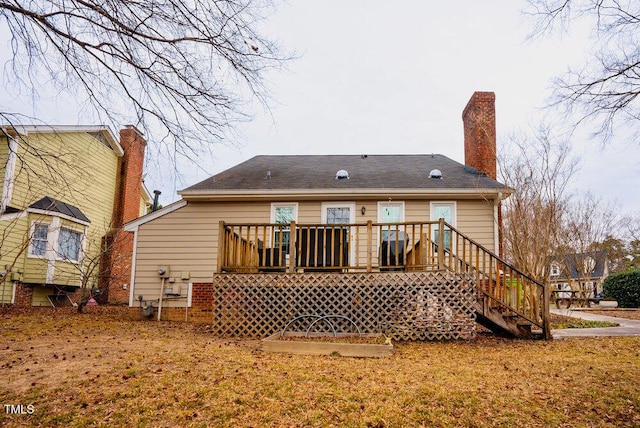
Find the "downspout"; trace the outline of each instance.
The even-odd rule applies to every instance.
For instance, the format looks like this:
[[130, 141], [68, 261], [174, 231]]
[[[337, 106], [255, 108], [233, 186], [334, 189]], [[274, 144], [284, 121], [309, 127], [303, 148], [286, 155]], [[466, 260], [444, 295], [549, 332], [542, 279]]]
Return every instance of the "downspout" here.
[[160, 321], [161, 319], [161, 314], [163, 297], [164, 293], [165, 281], [164, 275], [161, 280], [161, 287], [159, 300], [158, 309], [158, 315], [157, 320]]
[[501, 202], [504, 198], [503, 192], [498, 192], [497, 198], [494, 201], [493, 213], [494, 221], [494, 251], [496, 255], [497, 253], [501, 259], [503, 256], [501, 249], [502, 249], [501, 236], [501, 229], [500, 231], [502, 225], [500, 219], [500, 206]]
[[2, 193], [2, 198], [0, 204], [0, 215], [5, 212], [11, 200], [15, 179], [15, 170], [18, 146], [17, 136], [11, 135], [4, 131], [8, 141], [8, 156], [5, 168], [5, 174]]

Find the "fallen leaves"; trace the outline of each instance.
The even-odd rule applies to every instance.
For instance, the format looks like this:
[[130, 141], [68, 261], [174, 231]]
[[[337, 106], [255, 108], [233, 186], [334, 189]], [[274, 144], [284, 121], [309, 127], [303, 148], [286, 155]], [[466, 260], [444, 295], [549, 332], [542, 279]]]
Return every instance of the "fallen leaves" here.
[[[568, 339], [549, 342], [510, 340], [480, 333], [474, 342], [418, 343], [397, 343], [394, 356], [380, 360], [259, 353], [256, 340], [219, 339], [199, 327], [189, 324], [128, 320], [125, 314], [103, 310], [99, 313], [67, 314], [54, 310], [0, 316], [0, 327], [12, 337], [0, 337], [0, 395], [5, 402], [36, 406], [34, 415], [0, 415], [0, 426], [351, 426], [393, 427], [403, 426], [640, 426], [640, 373], [639, 338]], [[53, 325], [61, 315], [65, 323], [54, 332], [40, 326]]]

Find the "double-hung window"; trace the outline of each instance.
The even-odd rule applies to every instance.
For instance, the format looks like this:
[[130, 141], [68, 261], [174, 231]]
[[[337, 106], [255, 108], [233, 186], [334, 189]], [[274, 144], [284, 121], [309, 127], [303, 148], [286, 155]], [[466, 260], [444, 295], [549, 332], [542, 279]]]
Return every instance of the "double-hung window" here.
[[30, 255], [35, 256], [45, 256], [46, 248], [47, 248], [48, 234], [49, 227], [48, 224], [34, 223], [33, 227], [33, 231], [30, 249]]

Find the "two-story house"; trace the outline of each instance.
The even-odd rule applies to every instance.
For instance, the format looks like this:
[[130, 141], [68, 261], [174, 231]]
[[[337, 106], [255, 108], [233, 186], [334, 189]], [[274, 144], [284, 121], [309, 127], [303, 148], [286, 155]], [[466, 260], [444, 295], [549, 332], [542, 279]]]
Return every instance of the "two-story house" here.
[[113, 302], [127, 301], [132, 247], [129, 234], [121, 232], [122, 225], [146, 213], [151, 199], [141, 180], [146, 142], [133, 125], [122, 129], [118, 138], [105, 126], [5, 126], [0, 129], [0, 174], [3, 179], [2, 197], [0, 208], [0, 302], [22, 306], [54, 306], [78, 303], [78, 288], [101, 289], [103, 299]]
[[[550, 269], [549, 282], [552, 290], [562, 290], [578, 292], [572, 297], [591, 298], [596, 298], [602, 294], [602, 283], [609, 274], [607, 255], [606, 251], [590, 251], [588, 252], [567, 254], [563, 256], [555, 257], [551, 264]], [[558, 297], [570, 297], [571, 293], [558, 293]]]

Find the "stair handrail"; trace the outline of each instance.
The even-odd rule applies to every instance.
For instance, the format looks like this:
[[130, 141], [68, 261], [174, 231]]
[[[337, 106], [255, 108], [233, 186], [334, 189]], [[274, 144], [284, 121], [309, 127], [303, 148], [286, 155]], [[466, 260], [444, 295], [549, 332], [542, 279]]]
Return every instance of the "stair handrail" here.
[[[450, 230], [449, 240], [444, 246], [445, 264], [449, 270], [459, 273], [463, 272], [471, 275], [476, 281], [477, 291], [487, 297], [494, 306], [498, 303], [504, 306], [504, 312], [508, 315], [518, 316], [542, 329], [543, 334], [546, 339], [551, 338], [549, 319], [549, 297], [546, 285], [536, 280], [512, 265], [482, 245], [467, 236], [448, 223], [444, 222], [444, 228]], [[438, 237], [445, 236], [442, 229]]]

